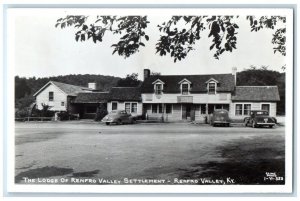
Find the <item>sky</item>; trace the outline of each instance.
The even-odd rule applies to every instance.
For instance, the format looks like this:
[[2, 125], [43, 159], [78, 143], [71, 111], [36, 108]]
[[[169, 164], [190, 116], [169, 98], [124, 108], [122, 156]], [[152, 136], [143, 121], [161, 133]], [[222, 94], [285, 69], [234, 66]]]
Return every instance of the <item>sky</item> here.
[[[137, 73], [142, 80], [143, 69], [147, 68], [152, 71], [159, 72], [164, 75], [186, 74], [201, 74], [232, 73], [232, 67], [237, 67], [238, 72], [248, 68], [252, 65], [257, 66], [268, 66], [268, 69], [282, 72], [281, 67], [286, 64], [286, 58], [278, 53], [274, 54], [273, 47], [271, 42], [274, 31], [265, 29], [258, 32], [250, 32], [249, 21], [246, 21], [246, 16], [241, 16], [236, 20], [239, 26], [237, 38], [237, 49], [231, 53], [225, 52], [221, 55], [219, 61], [213, 57], [214, 52], [209, 50], [212, 38], [208, 38], [208, 32], [203, 32], [200, 39], [195, 45], [195, 50], [191, 51], [188, 56], [184, 60], [174, 63], [172, 58], [169, 56], [162, 57], [155, 53], [155, 46], [161, 33], [158, 30], [157, 25], [167, 20], [169, 16], [162, 13], [154, 15], [149, 14], [148, 19], [150, 23], [145, 31], [149, 35], [150, 40], [144, 42], [146, 46], [141, 48], [139, 52], [126, 59], [116, 54], [112, 55], [113, 50], [110, 45], [117, 42], [117, 38], [110, 34], [105, 35], [102, 43], [95, 44], [91, 41], [79, 42], [75, 42], [75, 35], [76, 29], [72, 27], [64, 29], [55, 28], [56, 20], [64, 15], [31, 15], [28, 13], [14, 18], [14, 51], [15, 74], [24, 77], [43, 77], [74, 74], [97, 74], [124, 77], [128, 74]], [[91, 19], [96, 15], [90, 15]]]

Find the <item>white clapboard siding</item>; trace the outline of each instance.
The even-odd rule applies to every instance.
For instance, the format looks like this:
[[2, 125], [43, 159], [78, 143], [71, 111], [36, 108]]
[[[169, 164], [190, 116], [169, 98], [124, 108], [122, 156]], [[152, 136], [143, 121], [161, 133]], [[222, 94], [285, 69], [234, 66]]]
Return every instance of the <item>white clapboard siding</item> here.
[[250, 104], [251, 106], [251, 110], [261, 110], [262, 108], [262, 104], [269, 104], [270, 106], [270, 113], [269, 115], [273, 117], [276, 117], [277, 106], [276, 102], [235, 102], [230, 104], [230, 117], [234, 119], [242, 119], [248, 116], [249, 115], [236, 115], [235, 112], [236, 108], [236, 104]]
[[[45, 104], [51, 106], [50, 110], [55, 111], [66, 111], [67, 101], [67, 95], [59, 89], [59, 88], [52, 84], [49, 84], [46, 88], [41, 91], [36, 97], [36, 102], [38, 109], [42, 109], [42, 104]], [[49, 101], [49, 92], [53, 92], [54, 96], [54, 97], [53, 101]], [[64, 106], [62, 106], [62, 102], [64, 102]]]
[[125, 103], [137, 103], [137, 113], [130, 113], [133, 115], [142, 115], [143, 106], [141, 102], [130, 101], [126, 102], [112, 101], [112, 102], [108, 102], [107, 105], [107, 111], [110, 112], [112, 111], [112, 103], [113, 102], [117, 102], [118, 106], [117, 105], [117, 110], [125, 110]]
[[191, 96], [193, 100], [192, 103], [198, 104], [211, 103], [219, 104], [223, 104], [227, 103], [227, 104], [231, 102], [231, 94], [229, 93], [206, 94], [195, 94], [183, 95], [179, 93], [177, 94], [164, 94], [160, 95], [150, 94], [142, 94], [142, 97], [143, 103], [178, 103], [178, 96]]

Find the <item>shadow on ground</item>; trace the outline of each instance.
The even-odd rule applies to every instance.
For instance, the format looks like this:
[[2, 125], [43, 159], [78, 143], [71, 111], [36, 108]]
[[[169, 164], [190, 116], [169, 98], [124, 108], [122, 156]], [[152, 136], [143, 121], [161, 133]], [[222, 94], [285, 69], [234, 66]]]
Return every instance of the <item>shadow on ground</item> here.
[[[284, 179], [285, 177], [285, 149], [282, 145], [282, 139], [278, 139], [274, 141], [276, 143], [268, 144], [268, 139], [260, 139], [259, 141], [255, 139], [243, 140], [231, 142], [225, 146], [218, 147], [217, 151], [220, 157], [225, 160], [219, 161], [211, 161], [207, 163], [203, 163], [193, 164], [190, 168], [184, 169], [179, 169], [179, 178], [184, 179], [192, 179], [207, 178], [213, 180], [231, 178], [235, 179], [235, 184], [247, 184], [251, 185], [260, 184], [268, 184], [281, 185], [285, 183]], [[275, 174], [278, 178], [271, 176], [270, 178], [267, 173]], [[250, 143], [253, 146], [249, 146]]]

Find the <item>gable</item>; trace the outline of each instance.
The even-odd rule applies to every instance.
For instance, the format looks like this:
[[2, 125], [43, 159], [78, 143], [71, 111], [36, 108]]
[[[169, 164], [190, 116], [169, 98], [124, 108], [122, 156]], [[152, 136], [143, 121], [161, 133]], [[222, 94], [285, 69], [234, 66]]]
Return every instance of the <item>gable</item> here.
[[179, 82], [179, 84], [186, 83], [191, 84], [191, 82], [185, 78]]
[[216, 79], [212, 78], [209, 79], [209, 80], [204, 83], [211, 83], [212, 82], [219, 83]]
[[41, 88], [34, 94], [33, 95], [33, 96], [37, 96], [38, 95], [44, 91], [46, 90], [49, 91], [49, 90], [52, 91], [59, 91], [64, 94], [67, 95], [67, 94], [58, 87], [57, 86], [53, 84], [54, 83], [50, 81]]
[[151, 84], [158, 84], [156, 83], [165, 84], [162, 80], [158, 79]]
[[54, 85], [56, 87], [61, 91], [67, 95], [74, 96], [75, 96], [80, 92], [88, 91], [92, 91], [92, 89], [85, 87], [73, 85], [68, 84], [54, 81], [50, 81], [46, 84], [33, 95], [34, 96], [36, 96], [44, 90], [50, 85]]

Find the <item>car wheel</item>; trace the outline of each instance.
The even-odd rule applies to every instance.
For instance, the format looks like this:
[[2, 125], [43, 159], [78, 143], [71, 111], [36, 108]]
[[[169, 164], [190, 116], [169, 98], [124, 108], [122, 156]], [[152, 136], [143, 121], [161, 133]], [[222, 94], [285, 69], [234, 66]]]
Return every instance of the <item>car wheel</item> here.
[[229, 124], [228, 122], [227, 127], [230, 127], [230, 123]]
[[117, 122], [118, 125], [121, 125], [122, 123], [121, 119], [120, 118]]
[[131, 122], [133, 124], [137, 123], [136, 122], [136, 119], [134, 117]]
[[252, 127], [255, 128], [257, 127], [255, 121], [252, 122]]
[[245, 127], [249, 126], [248, 125], [248, 121], [245, 121], [244, 124]]
[[108, 122], [106, 122], [106, 125], [110, 125], [110, 123]]
[[269, 128], [273, 128], [273, 125], [269, 125]]

